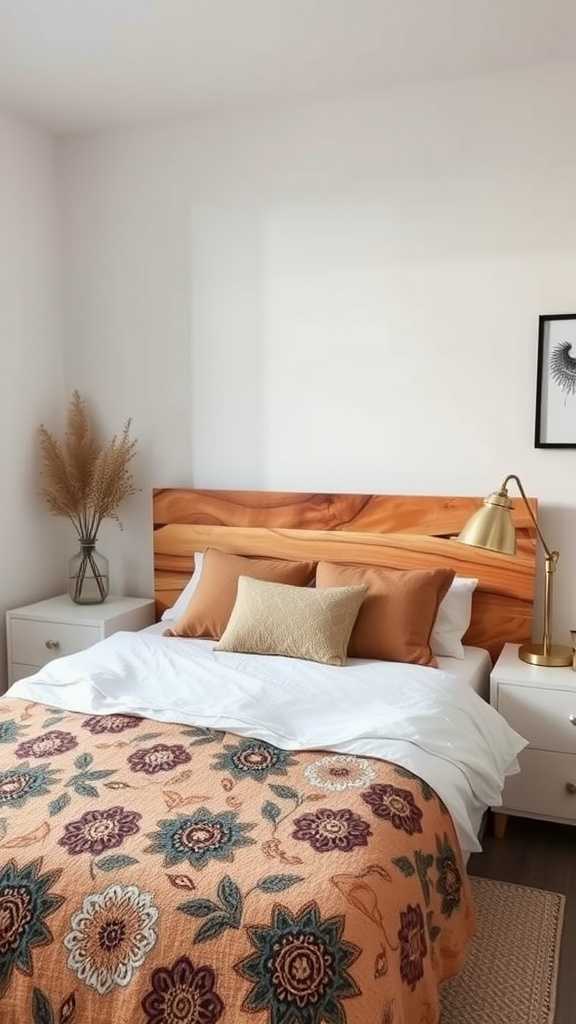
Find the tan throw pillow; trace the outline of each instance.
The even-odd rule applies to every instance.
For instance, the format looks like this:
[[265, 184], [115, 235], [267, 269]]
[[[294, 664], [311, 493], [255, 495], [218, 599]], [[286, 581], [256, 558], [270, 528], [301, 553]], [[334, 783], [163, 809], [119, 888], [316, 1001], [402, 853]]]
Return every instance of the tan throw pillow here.
[[313, 577], [315, 566], [313, 562], [295, 562], [284, 560], [245, 557], [210, 549], [205, 554], [202, 573], [199, 584], [182, 616], [167, 631], [168, 635], [183, 637], [204, 637], [219, 639], [225, 630], [236, 599], [238, 578], [242, 575], [278, 583], [292, 584], [297, 587], [305, 587]]
[[286, 656], [339, 666], [346, 662], [346, 654], [351, 632], [366, 592], [366, 586], [339, 587], [321, 590], [275, 584], [241, 576], [238, 582], [238, 596], [227, 628], [215, 650]]
[[450, 569], [401, 571], [369, 566], [339, 565], [320, 561], [317, 568], [316, 588], [328, 588], [365, 584], [369, 589], [353, 630], [348, 651], [350, 657], [401, 662], [433, 666], [437, 665], [430, 647], [430, 638], [440, 603], [451, 585], [455, 573]]

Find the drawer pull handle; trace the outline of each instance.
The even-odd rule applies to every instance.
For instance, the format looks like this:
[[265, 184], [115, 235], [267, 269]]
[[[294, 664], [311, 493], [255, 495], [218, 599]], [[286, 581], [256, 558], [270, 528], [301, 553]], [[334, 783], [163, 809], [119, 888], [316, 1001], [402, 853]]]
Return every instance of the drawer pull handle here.
[[566, 791], [571, 795], [575, 795], [576, 793], [576, 783], [571, 782], [567, 782], [566, 785]]
[[60, 641], [46, 640], [45, 645], [48, 650], [58, 650], [60, 647]]
[[570, 714], [569, 716], [569, 720], [572, 725], [576, 726], [576, 714]]

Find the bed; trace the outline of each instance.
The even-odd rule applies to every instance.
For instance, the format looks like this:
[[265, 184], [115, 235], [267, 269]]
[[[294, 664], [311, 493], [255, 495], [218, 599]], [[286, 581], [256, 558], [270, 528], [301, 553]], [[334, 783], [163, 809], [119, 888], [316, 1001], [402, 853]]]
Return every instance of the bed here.
[[211, 547], [273, 557], [328, 557], [337, 561], [397, 567], [447, 565], [480, 579], [464, 660], [436, 668], [354, 660], [341, 669], [280, 658], [215, 653], [212, 641], [165, 638], [159, 626], [138, 634], [117, 634], [86, 652], [52, 662], [33, 678], [19, 681], [0, 702], [0, 1017], [3, 1024], [88, 1024], [112, 1020], [125, 1024], [204, 1024], [253, 1021], [277, 1024], [437, 1024], [440, 983], [460, 970], [475, 924], [464, 863], [486, 806], [497, 802], [505, 773], [512, 770], [522, 742], [478, 694], [486, 684], [489, 661], [506, 639], [523, 640], [529, 635], [534, 576], [534, 543], [521, 509], [515, 512], [523, 540], [517, 560], [460, 547], [450, 538], [474, 508], [476, 499], [163, 491], [155, 494], [155, 579], [159, 615], [174, 601], [193, 571], [193, 553]]

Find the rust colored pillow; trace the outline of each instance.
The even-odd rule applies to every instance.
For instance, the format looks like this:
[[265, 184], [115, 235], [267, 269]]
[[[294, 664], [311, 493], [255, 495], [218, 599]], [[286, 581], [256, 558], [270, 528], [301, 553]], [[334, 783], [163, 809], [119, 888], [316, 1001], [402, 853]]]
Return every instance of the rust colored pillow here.
[[204, 637], [220, 639], [225, 630], [236, 600], [238, 577], [245, 576], [269, 582], [289, 584], [295, 586], [305, 586], [313, 579], [315, 566], [314, 562], [300, 562], [263, 558], [252, 558], [227, 553], [210, 548], [205, 554], [202, 573], [198, 586], [182, 616], [172, 625], [165, 635], [184, 637]]
[[417, 570], [401, 571], [369, 566], [343, 565], [321, 562], [317, 566], [316, 587], [337, 587], [367, 584], [368, 592], [360, 611], [350, 639], [348, 653], [350, 657], [392, 661], [433, 666], [437, 664], [430, 648], [430, 638], [440, 603], [451, 585], [454, 575], [453, 570]]

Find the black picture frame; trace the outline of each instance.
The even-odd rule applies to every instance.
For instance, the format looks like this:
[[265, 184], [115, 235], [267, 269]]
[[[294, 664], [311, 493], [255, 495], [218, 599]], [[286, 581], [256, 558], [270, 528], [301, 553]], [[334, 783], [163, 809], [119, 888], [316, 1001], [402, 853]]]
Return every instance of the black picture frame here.
[[[547, 314], [539, 316], [537, 377], [536, 388], [535, 433], [535, 449], [576, 449], [576, 421], [575, 419], [574, 442], [543, 440], [544, 427], [543, 402], [543, 386], [547, 384], [551, 373], [547, 355], [550, 342], [547, 336], [550, 323], [558, 321], [573, 321], [575, 343], [573, 349], [576, 354], [576, 314], [566, 313], [568, 314]], [[576, 413], [576, 394], [572, 393]]]

